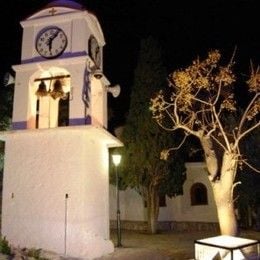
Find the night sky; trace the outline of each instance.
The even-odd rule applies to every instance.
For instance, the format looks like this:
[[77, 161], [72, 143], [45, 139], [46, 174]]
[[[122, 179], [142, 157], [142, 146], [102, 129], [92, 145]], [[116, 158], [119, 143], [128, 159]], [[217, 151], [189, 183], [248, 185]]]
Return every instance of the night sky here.
[[[259, 9], [256, 1], [250, 0], [232, 0], [219, 1], [215, 0], [203, 1], [189, 1], [139, 0], [82, 0], [77, 2], [96, 15], [101, 25], [106, 41], [106, 45], [104, 49], [104, 73], [112, 84], [120, 84], [122, 89], [121, 96], [109, 103], [121, 119], [128, 108], [130, 94], [134, 71], [137, 62], [140, 40], [150, 35], [158, 39], [163, 51], [163, 61], [169, 73], [176, 69], [189, 65], [193, 59], [198, 56], [205, 57], [209, 49], [219, 49], [228, 60], [232, 56], [233, 50], [237, 47], [236, 59], [239, 72], [242, 77], [249, 74], [250, 60], [255, 64], [260, 64]], [[2, 30], [0, 41], [0, 76], [2, 77], [4, 73], [11, 70], [11, 65], [20, 64], [20, 58], [22, 29], [19, 22], [40, 9], [50, 2], [46, 0], [10, 0], [1, 3], [0, 15]]]

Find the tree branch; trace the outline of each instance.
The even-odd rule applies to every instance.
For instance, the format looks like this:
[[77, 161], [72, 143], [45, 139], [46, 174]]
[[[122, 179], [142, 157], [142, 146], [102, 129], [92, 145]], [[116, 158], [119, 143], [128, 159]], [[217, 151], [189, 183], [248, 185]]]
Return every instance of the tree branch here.
[[224, 151], [226, 151], [226, 147], [215, 137], [213, 136], [215, 135], [211, 135], [211, 138], [215, 140], [214, 141], [222, 147]]
[[243, 132], [243, 133], [238, 136], [235, 142], [234, 147], [235, 148], [237, 147], [241, 139], [243, 138], [249, 133], [259, 126], [260, 126], [260, 121], [257, 122], [259, 123], [257, 123], [250, 128], [249, 128]]
[[211, 103], [205, 101], [200, 99], [193, 96], [190, 98], [198, 102], [199, 102], [208, 106], [211, 106]]
[[188, 134], [185, 133], [185, 135], [181, 142], [180, 143], [177, 147], [173, 147], [168, 149], [169, 153], [171, 151], [180, 149], [182, 145], [183, 145], [188, 135]]
[[212, 105], [215, 106], [219, 98], [221, 92], [222, 82], [221, 80], [219, 83], [217, 94], [215, 100]]
[[249, 167], [249, 168], [258, 173], [260, 173], [260, 170], [259, 170], [246, 161], [247, 160], [243, 160], [241, 161]]
[[260, 95], [260, 93], [256, 93], [254, 97], [253, 97], [251, 101], [248, 105], [240, 121], [238, 128], [237, 137], [239, 137], [244, 123], [246, 119], [248, 113], [250, 109], [259, 95]]
[[177, 128], [173, 126], [172, 128], [165, 127], [164, 125], [157, 120], [157, 123], [160, 124], [158, 125], [164, 129], [164, 130], [169, 131], [171, 132], [176, 130]]
[[234, 190], [236, 186], [241, 184], [240, 180], [239, 182], [234, 183], [232, 186], [232, 191], [231, 192], [232, 196], [230, 197], [234, 198], [233, 197]]
[[217, 122], [222, 135], [223, 135], [223, 137], [227, 147], [226, 149], [231, 152], [231, 149], [229, 141], [224, 130], [217, 114], [215, 108], [215, 106], [213, 106], [212, 109], [214, 115]]

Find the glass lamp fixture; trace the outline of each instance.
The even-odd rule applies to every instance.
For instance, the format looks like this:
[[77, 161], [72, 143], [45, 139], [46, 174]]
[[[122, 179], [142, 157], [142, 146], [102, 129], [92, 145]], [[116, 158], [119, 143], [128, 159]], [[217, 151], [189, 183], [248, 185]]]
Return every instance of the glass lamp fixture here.
[[115, 166], [118, 166], [120, 164], [121, 160], [121, 155], [117, 154], [113, 154], [112, 157], [113, 162]]
[[117, 154], [113, 154], [112, 157], [113, 162], [115, 166], [116, 174], [116, 193], [117, 209], [116, 213], [117, 217], [117, 247], [122, 247], [121, 240], [121, 226], [120, 213], [120, 209], [119, 186], [119, 181], [117, 167], [120, 164], [121, 160], [121, 155]]

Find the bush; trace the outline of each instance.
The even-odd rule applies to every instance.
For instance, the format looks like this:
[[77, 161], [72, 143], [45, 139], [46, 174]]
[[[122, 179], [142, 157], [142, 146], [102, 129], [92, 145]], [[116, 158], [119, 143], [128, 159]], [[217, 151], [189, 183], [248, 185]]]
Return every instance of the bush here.
[[32, 257], [36, 259], [40, 259], [40, 257], [41, 249], [38, 249], [32, 248], [28, 250], [27, 255], [27, 256]]
[[42, 249], [30, 248], [32, 249], [28, 249], [26, 256], [31, 257], [38, 260], [49, 260], [46, 258], [41, 257], [41, 255]]
[[3, 254], [7, 255], [11, 255], [11, 249], [9, 245], [9, 243], [6, 239], [6, 237], [2, 238], [0, 240], [0, 252]]

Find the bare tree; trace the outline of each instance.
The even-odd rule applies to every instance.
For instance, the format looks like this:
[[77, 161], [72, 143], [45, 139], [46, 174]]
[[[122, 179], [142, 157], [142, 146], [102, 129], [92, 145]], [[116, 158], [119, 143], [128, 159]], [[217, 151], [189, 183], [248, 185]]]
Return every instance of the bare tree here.
[[[237, 122], [235, 127], [227, 122], [228, 114], [236, 112], [236, 105], [233, 86], [236, 81], [235, 75], [233, 71], [234, 63], [233, 58], [224, 66], [220, 65], [221, 57], [220, 51], [216, 50], [208, 52], [208, 57], [204, 60], [196, 59], [189, 67], [173, 72], [169, 77], [169, 84], [170, 90], [168, 94], [161, 91], [156, 97], [151, 100], [151, 109], [153, 116], [161, 127], [168, 131], [174, 131], [178, 129], [182, 129], [186, 135], [192, 135], [199, 139], [204, 152], [208, 173], [208, 177], [212, 186], [218, 214], [221, 234], [234, 235], [238, 232], [234, 206], [234, 196], [233, 192], [236, 185], [235, 178], [238, 167], [245, 163], [250, 167], [254, 168], [248, 161], [243, 158], [239, 148], [240, 143], [246, 136], [260, 125], [258, 114], [260, 110], [260, 99], [259, 95], [260, 83], [260, 72], [252, 70], [251, 76], [247, 82], [249, 91], [252, 98], [248, 105]], [[171, 151], [176, 149], [175, 146], [161, 152], [162, 158], [167, 159]]]

